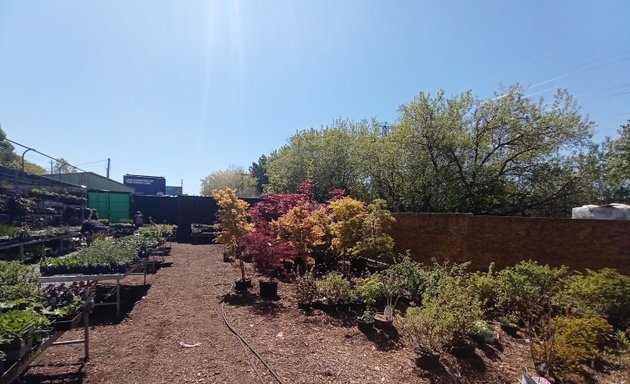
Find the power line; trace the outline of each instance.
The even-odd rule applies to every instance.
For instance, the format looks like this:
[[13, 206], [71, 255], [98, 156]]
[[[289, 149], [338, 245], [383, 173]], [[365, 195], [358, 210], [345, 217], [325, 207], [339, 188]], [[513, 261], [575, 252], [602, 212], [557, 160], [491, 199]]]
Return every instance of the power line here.
[[67, 165], [75, 169], [84, 172], [88, 172], [80, 168], [69, 163], [63, 159], [59, 159], [46, 154], [35, 149], [19, 143], [9, 139], [5, 137], [5, 140], [13, 144], [17, 145], [21, 147], [26, 148], [26, 151], [21, 155], [22, 159], [23, 160], [24, 160], [24, 156], [27, 152], [32, 151], [57, 162], [63, 165]]

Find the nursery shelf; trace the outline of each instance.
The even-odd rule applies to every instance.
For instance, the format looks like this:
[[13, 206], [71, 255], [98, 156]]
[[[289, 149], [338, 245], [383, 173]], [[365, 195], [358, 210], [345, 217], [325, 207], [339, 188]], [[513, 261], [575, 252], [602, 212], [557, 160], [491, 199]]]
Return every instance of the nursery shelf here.
[[15, 380], [29, 368], [30, 364], [48, 348], [52, 346], [75, 344], [83, 344], [84, 348], [84, 355], [83, 360], [87, 361], [89, 357], [89, 313], [93, 305], [91, 296], [89, 297], [83, 306], [82, 311], [73, 318], [70, 322], [70, 328], [76, 328], [83, 319], [84, 338], [65, 341], [57, 341], [66, 331], [54, 331], [45, 339], [41, 343], [36, 345], [30, 350], [18, 361], [9, 366], [0, 377], [0, 384], [10, 384]]
[[[147, 261], [145, 259], [129, 267], [125, 273], [107, 274], [90, 274], [68, 275], [63, 275], [43, 276], [39, 278], [40, 284], [61, 283], [68, 283], [84, 281], [116, 281], [116, 300], [113, 302], [102, 302], [94, 303], [93, 306], [116, 305], [116, 317], [120, 316], [120, 281], [124, 279], [126, 276], [134, 274], [144, 274], [144, 283], [146, 286], [146, 267]], [[144, 266], [144, 271], [140, 273], [136, 273], [140, 266]]]
[[63, 235], [45, 238], [29, 240], [22, 242], [12, 243], [10, 244], [0, 245], [0, 251], [3, 250], [19, 247], [20, 257], [23, 258], [24, 256], [24, 247], [30, 245], [56, 241], [60, 241], [60, 246], [63, 252], [63, 241], [67, 239], [80, 236], [80, 233], [69, 233]]

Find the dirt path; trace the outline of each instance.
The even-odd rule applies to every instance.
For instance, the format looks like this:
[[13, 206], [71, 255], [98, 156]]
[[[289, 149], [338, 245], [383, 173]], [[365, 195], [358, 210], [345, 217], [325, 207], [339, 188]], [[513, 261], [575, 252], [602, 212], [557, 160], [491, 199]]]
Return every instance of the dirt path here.
[[[118, 324], [107, 324], [90, 327], [90, 359], [81, 373], [73, 374], [79, 366], [64, 371], [56, 364], [67, 362], [78, 363], [82, 351], [79, 346], [67, 347], [54, 347], [47, 350], [25, 377], [26, 382], [38, 382], [46, 380], [46, 374], [67, 375], [64, 382], [103, 383], [195, 383], [199, 382], [234, 383], [252, 382], [251, 368], [238, 341], [225, 327], [219, 311], [219, 300], [213, 288], [213, 283], [220, 289], [227, 290], [221, 283], [231, 281], [229, 277], [235, 272], [230, 265], [223, 263], [209, 263], [221, 253], [216, 246], [194, 246], [173, 244], [173, 255], [169, 259], [172, 265], [148, 276], [149, 289], [145, 296], [138, 301], [128, 315]], [[130, 276], [122, 283], [133, 286], [123, 291], [123, 300], [126, 292], [141, 288], [142, 280], [141, 276]], [[66, 332], [63, 339], [82, 337], [80, 331]], [[113, 307], [100, 307], [94, 317], [105, 311], [113, 312]], [[180, 347], [180, 341], [190, 345], [200, 343], [198, 347], [188, 348]]]
[[[128, 277], [124, 282], [123, 298], [128, 305], [124, 315], [116, 320], [110, 307], [96, 307], [90, 334], [91, 350], [89, 362], [81, 368], [82, 349], [78, 346], [53, 347], [46, 351], [24, 377], [24, 383], [114, 383], [118, 384], [135, 383], [149, 384], [168, 383], [278, 383], [260, 363], [252, 364], [252, 356], [245, 352], [238, 340], [227, 328], [221, 317], [221, 301], [225, 302], [225, 311], [229, 320], [238, 331], [275, 370], [284, 384], [347, 383], [516, 383], [523, 367], [531, 367], [527, 342], [522, 338], [499, 333], [499, 345], [479, 347], [473, 358], [459, 360], [447, 355], [442, 356], [443, 369], [430, 373], [419, 371], [413, 364], [413, 352], [401, 343], [396, 330], [363, 334], [356, 327], [353, 315], [326, 314], [318, 310], [307, 313], [298, 310], [291, 284], [279, 283], [280, 301], [261, 301], [258, 296], [257, 277], [250, 295], [240, 296], [229, 294], [240, 272], [222, 260], [222, 246], [212, 245], [173, 244], [172, 256], [167, 260], [173, 264], [148, 276], [149, 287], [143, 287], [141, 275]], [[81, 330], [72, 330], [63, 335], [64, 340], [81, 337]], [[594, 382], [604, 383], [615, 382], [612, 377], [602, 377]], [[180, 342], [191, 345], [201, 343], [193, 348], [181, 347]]]

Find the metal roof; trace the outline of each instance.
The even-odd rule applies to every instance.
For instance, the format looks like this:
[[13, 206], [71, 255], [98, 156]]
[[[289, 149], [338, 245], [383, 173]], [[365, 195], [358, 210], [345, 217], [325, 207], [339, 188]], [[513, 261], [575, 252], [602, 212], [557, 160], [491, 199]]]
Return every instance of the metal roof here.
[[122, 192], [131, 194], [135, 193], [135, 189], [129, 186], [107, 178], [92, 172], [78, 172], [74, 173], [45, 175], [44, 177], [54, 180], [60, 181], [77, 185], [83, 185], [87, 187], [87, 190], [103, 191]]

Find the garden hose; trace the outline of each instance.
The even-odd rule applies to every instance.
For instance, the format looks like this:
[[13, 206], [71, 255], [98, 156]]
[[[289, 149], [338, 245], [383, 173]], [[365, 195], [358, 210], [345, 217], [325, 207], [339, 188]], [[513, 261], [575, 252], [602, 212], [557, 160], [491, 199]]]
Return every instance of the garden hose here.
[[[228, 328], [239, 340], [244, 349], [247, 347], [251, 352], [267, 369], [272, 375], [279, 384], [285, 384], [275, 371], [257, 351], [247, 342], [231, 324], [228, 319], [224, 307], [225, 302], [221, 302], [221, 306], [220, 304], [222, 318], [225, 324]], [[250, 366], [251, 364], [256, 375], [261, 378], [259, 373], [254, 364], [253, 365], [250, 360]], [[217, 293], [219, 292], [214, 288]]]

